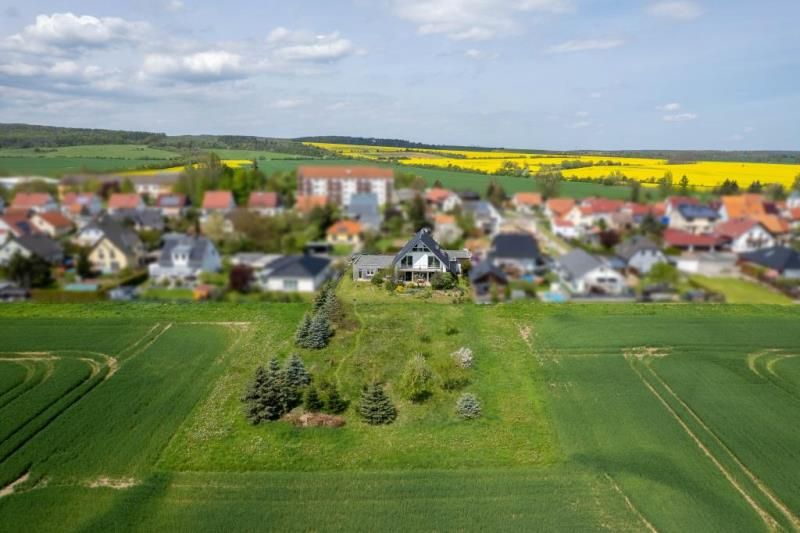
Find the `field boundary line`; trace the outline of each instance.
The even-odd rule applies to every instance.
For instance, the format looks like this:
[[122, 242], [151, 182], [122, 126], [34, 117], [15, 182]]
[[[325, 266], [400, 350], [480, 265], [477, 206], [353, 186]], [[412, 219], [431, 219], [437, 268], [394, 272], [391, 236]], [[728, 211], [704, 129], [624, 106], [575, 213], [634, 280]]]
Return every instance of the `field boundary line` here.
[[627, 495], [613, 478], [606, 471], [602, 474], [609, 482], [612, 487], [624, 500], [627, 506], [639, 519], [651, 533], [658, 533], [658, 531], [636, 507]]
[[629, 365], [649, 391], [653, 394], [662, 405], [702, 452], [710, 459], [716, 468], [720, 471], [730, 484], [745, 500], [758, 515], [771, 531], [776, 531], [781, 529], [777, 521], [753, 499], [719, 460], [704, 444], [672, 407], [645, 378], [637, 367], [633, 363], [631, 357], [625, 357], [629, 360]]
[[661, 377], [657, 372], [648, 365], [646, 365], [649, 371], [655, 378], [665, 389], [696, 421], [720, 446], [730, 457], [739, 468], [750, 480], [790, 522], [796, 530], [800, 530], [800, 519], [794, 515], [785, 503], [778, 498], [770, 487], [751, 471], [725, 443], [702, 419], [693, 409], [680, 398], [677, 394]]
[[116, 354], [117, 357], [121, 357], [130, 350], [133, 351], [137, 346], [143, 342], [156, 330], [161, 326], [161, 322], [158, 322], [154, 325], [138, 339], [134, 342], [125, 347]]

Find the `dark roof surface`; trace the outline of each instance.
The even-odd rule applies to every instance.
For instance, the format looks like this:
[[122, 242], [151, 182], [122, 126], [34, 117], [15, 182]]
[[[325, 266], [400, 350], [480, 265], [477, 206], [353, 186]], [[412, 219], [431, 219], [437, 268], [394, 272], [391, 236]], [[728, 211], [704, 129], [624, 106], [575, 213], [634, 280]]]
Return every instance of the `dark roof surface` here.
[[635, 256], [637, 252], [645, 250], [660, 250], [659, 246], [654, 242], [646, 237], [642, 236], [635, 236], [617, 245], [615, 249], [616, 255], [625, 260], [628, 261]]
[[164, 236], [164, 243], [159, 256], [159, 265], [166, 267], [173, 266], [172, 256], [174, 251], [182, 248], [188, 253], [189, 257], [188, 263], [191, 268], [198, 268], [202, 266], [202, 261], [208, 247], [212, 246], [211, 242], [205, 237], [201, 236], [191, 236], [172, 233]]
[[50, 260], [63, 255], [63, 247], [57, 242], [46, 235], [38, 234], [33, 234], [29, 235], [24, 235], [16, 239], [19, 244], [33, 254], [44, 259]]
[[330, 259], [317, 256], [307, 255], [294, 255], [290, 256], [286, 256], [276, 260], [268, 265], [269, 277], [294, 277], [298, 278], [315, 277], [324, 271], [330, 264]]
[[689, 219], [705, 218], [715, 220], [719, 217], [719, 213], [713, 209], [707, 206], [701, 205], [682, 204], [677, 207], [678, 210], [684, 218]]
[[395, 256], [391, 265], [395, 265], [398, 261], [412, 250], [412, 249], [418, 242], [424, 244], [450, 271], [450, 259], [448, 255], [439, 245], [431, 235], [428, 229], [424, 228], [417, 232]]
[[800, 270], [800, 252], [783, 246], [775, 246], [777, 247], [768, 248], [748, 253], [742, 254], [741, 258], [749, 262], [755, 263], [773, 270], [780, 272], [787, 270]]
[[495, 236], [492, 242], [491, 255], [496, 258], [525, 259], [532, 259], [536, 260], [540, 259], [541, 255], [540, 249], [538, 243], [534, 237], [527, 233], [502, 233]]
[[593, 270], [603, 265], [601, 261], [592, 255], [579, 248], [575, 248], [558, 259], [558, 264], [571, 275], [574, 280], [582, 277]]

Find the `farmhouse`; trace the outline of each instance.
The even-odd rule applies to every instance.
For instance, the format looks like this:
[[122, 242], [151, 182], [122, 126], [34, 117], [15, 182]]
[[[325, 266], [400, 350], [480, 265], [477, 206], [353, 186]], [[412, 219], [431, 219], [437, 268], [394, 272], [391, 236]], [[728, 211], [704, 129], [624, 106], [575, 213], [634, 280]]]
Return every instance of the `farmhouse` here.
[[149, 265], [149, 277], [156, 280], [172, 280], [195, 281], [203, 272], [218, 272], [221, 267], [221, 259], [219, 254], [211, 241], [204, 236], [190, 236], [182, 234], [172, 233], [163, 236], [163, 244], [158, 261]]
[[259, 192], [255, 191], [250, 194], [248, 201], [247, 208], [263, 216], [274, 216], [281, 212], [282, 208], [280, 204], [280, 198], [276, 192]]
[[461, 261], [468, 260], [471, 255], [465, 250], [444, 251], [439, 245], [427, 229], [423, 229], [414, 235], [395, 256], [383, 255], [361, 255], [355, 261], [353, 267], [353, 280], [358, 281], [369, 281], [378, 270], [390, 270], [394, 279], [401, 282], [429, 283], [433, 274], [449, 272], [455, 276], [461, 275]]
[[375, 193], [381, 206], [385, 205], [392, 198], [394, 178], [394, 172], [390, 169], [362, 166], [301, 166], [297, 169], [298, 195], [315, 196], [324, 196], [328, 202], [338, 206], [348, 207], [353, 196], [359, 193]]

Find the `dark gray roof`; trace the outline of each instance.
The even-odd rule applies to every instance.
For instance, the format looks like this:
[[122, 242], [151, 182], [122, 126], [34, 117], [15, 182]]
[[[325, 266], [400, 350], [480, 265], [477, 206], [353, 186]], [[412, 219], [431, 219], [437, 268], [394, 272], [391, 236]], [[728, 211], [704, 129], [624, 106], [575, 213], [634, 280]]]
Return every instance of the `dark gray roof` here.
[[347, 208], [347, 213], [348, 217], [359, 221], [365, 225], [374, 228], [380, 227], [381, 217], [379, 207], [378, 198], [375, 193], [359, 193], [353, 195]]
[[743, 254], [740, 257], [746, 261], [751, 262], [782, 273], [787, 270], [800, 270], [800, 252], [784, 246], [777, 246]]
[[134, 225], [140, 228], [153, 229], [160, 231], [164, 229], [165, 224], [163, 215], [161, 214], [160, 210], [152, 208], [128, 210], [119, 210], [109, 217], [122, 223], [126, 220], [132, 221]]
[[189, 257], [188, 264], [190, 268], [200, 268], [207, 249], [213, 246], [211, 242], [205, 237], [201, 236], [190, 236], [181, 234], [171, 233], [163, 236], [163, 246], [160, 253], [158, 262], [160, 266], [169, 267], [173, 266], [173, 262], [172, 257], [174, 252], [183, 252], [187, 253]]
[[524, 259], [540, 260], [541, 254], [538, 243], [534, 237], [527, 233], [502, 233], [495, 236], [492, 242], [490, 253], [494, 258]]
[[602, 261], [578, 247], [557, 259], [560, 265], [574, 280], [582, 277], [589, 272], [603, 265]]
[[660, 250], [659, 246], [654, 242], [646, 237], [642, 236], [635, 236], [617, 245], [615, 249], [616, 255], [627, 262], [636, 255], [637, 252], [647, 250]]
[[406, 244], [395, 256], [391, 264], [394, 265], [403, 257], [410, 252], [417, 243], [421, 243], [427, 247], [440, 261], [450, 269], [450, 258], [447, 253], [443, 250], [431, 235], [429, 230], [427, 228], [423, 228], [415, 234], [413, 238], [409, 240]]
[[715, 220], [719, 217], [719, 213], [710, 207], [703, 205], [682, 204], [678, 206], [678, 210], [684, 218], [689, 219], [705, 218]]
[[36, 256], [49, 261], [58, 261], [63, 255], [63, 247], [56, 241], [46, 235], [40, 234], [24, 235], [15, 239], [18, 244]]
[[294, 278], [311, 278], [315, 277], [324, 271], [331, 263], [330, 259], [318, 256], [306, 255], [295, 255], [283, 257], [269, 264], [266, 269], [269, 277]]
[[474, 216], [479, 217], [489, 217], [493, 216], [494, 212], [493, 206], [487, 201], [480, 200], [478, 201], [464, 201], [462, 205], [463, 205], [463, 209], [474, 214]]
[[118, 222], [112, 219], [106, 218], [100, 222], [91, 224], [86, 227], [95, 227], [101, 230], [105, 238], [109, 239], [116, 247], [126, 253], [132, 253], [134, 249], [141, 246], [141, 241], [135, 231], [122, 225]]
[[357, 268], [376, 268], [381, 269], [391, 267], [395, 256], [389, 255], [368, 255], [364, 254], [359, 256], [354, 263]]
[[484, 278], [491, 275], [496, 277], [504, 283], [507, 283], [507, 277], [503, 271], [494, 265], [492, 261], [486, 260], [476, 264], [470, 271], [469, 276], [471, 284], [479, 282]]

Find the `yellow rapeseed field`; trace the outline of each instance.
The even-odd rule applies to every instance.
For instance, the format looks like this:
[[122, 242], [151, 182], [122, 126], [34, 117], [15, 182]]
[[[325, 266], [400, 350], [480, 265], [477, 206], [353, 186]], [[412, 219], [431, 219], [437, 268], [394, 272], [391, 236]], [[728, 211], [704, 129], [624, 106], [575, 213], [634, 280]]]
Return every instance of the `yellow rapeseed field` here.
[[[127, 171], [121, 174], [131, 176], [149, 176], [161, 174], [178, 173], [183, 171], [186, 167], [184, 166], [176, 166], [174, 167], [156, 169], [147, 169]], [[252, 160], [238, 160], [231, 159], [220, 161], [225, 165], [231, 168], [240, 168], [252, 165]], [[198, 166], [196, 162], [193, 166]]]
[[670, 171], [676, 184], [685, 175], [693, 187], [716, 187], [727, 179], [734, 180], [743, 188], [756, 181], [766, 184], [777, 183], [787, 187], [791, 186], [796, 176], [800, 175], [800, 165], [757, 163], [699, 161], [694, 163], [670, 164], [665, 160], [658, 159], [594, 155], [548, 154], [496, 151], [419, 149], [322, 143], [306, 143], [314, 146], [334, 152], [343, 156], [375, 161], [394, 161], [404, 165], [449, 168], [457, 168], [485, 173], [494, 173], [501, 169], [504, 163], [512, 162], [535, 173], [543, 165], [558, 165], [564, 160], [590, 162], [595, 166], [562, 170], [562, 174], [568, 178], [599, 179], [617, 171], [629, 178], [648, 183], [659, 179]]

